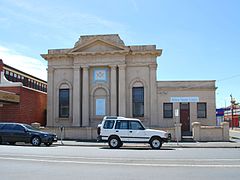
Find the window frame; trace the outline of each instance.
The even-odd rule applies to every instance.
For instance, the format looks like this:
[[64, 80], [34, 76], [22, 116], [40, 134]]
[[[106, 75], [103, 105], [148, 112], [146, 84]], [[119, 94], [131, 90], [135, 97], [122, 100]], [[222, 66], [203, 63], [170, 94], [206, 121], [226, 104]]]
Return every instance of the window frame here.
[[[173, 118], [173, 103], [168, 103], [170, 102], [167, 103], [163, 103], [163, 118]], [[165, 105], [170, 105], [171, 109], [172, 110], [167, 110]], [[171, 112], [169, 117], [168, 115], [167, 117], [167, 113], [165, 112], [170, 111]]]
[[[205, 102], [198, 102], [197, 105], [197, 118], [207, 118], [207, 103]], [[204, 105], [204, 109], [199, 109], [200, 107], [198, 106], [203, 105]], [[203, 113], [204, 111], [204, 116], [202, 116], [202, 111]], [[200, 111], [201, 113], [199, 113]]]
[[[70, 114], [70, 89], [68, 88], [61, 88], [63, 89], [59, 89], [59, 107], [58, 105], [59, 109], [59, 118], [69, 118]], [[61, 105], [61, 96], [60, 95], [62, 91], [67, 91], [68, 92], [68, 96], [67, 105], [66, 104], [67, 111], [66, 115], [63, 114], [61, 108], [62, 110]]]
[[[144, 117], [144, 87], [132, 87], [132, 116], [135, 117]], [[138, 99], [142, 99], [140, 100], [136, 100], [137, 98], [134, 98], [136, 92], [135, 89], [140, 89], [141, 91], [141, 98]], [[140, 111], [140, 112], [136, 112], [136, 105], [140, 105], [141, 110]], [[141, 111], [143, 113], [140, 113]]]

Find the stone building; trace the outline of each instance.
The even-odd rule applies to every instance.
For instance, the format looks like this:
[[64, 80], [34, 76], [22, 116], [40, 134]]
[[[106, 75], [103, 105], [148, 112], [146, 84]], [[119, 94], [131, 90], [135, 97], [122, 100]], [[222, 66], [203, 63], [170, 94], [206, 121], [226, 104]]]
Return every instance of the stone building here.
[[106, 115], [116, 116], [135, 117], [141, 119], [145, 126], [155, 128], [171, 128], [180, 123], [182, 124], [182, 132], [191, 131], [191, 123], [197, 121], [207, 125], [215, 125], [215, 81], [156, 81], [157, 57], [162, 55], [162, 49], [156, 49], [156, 45], [148, 45], [126, 46], [117, 34], [110, 34], [108, 35], [93, 35], [81, 36], [72, 49], [49, 49], [47, 54], [42, 54], [43, 58], [48, 61], [48, 82], [47, 127], [56, 128], [63, 126], [66, 128], [66, 136], [70, 138], [85, 138], [90, 139], [95, 137], [94, 131], [96, 127]]

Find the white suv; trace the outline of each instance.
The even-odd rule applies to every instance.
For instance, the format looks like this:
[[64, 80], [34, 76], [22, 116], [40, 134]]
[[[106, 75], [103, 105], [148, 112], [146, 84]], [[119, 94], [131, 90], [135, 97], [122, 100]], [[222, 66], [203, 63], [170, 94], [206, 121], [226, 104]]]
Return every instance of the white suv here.
[[98, 137], [98, 141], [108, 142], [110, 148], [119, 148], [122, 146], [124, 142], [131, 143], [131, 142], [136, 143], [149, 143], [153, 149], [160, 149], [163, 143], [169, 141], [171, 138], [171, 134], [167, 132], [159, 130], [147, 129], [145, 128], [139, 119], [121, 117], [113, 116], [105, 116], [101, 124], [98, 125], [97, 131]]

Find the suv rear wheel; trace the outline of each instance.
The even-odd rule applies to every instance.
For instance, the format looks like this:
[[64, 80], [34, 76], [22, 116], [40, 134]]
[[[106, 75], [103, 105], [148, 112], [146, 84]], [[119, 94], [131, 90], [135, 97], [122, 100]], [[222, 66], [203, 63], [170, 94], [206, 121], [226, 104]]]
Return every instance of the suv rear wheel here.
[[158, 137], [152, 137], [150, 141], [150, 146], [151, 144], [152, 149], [160, 149], [162, 145], [162, 142], [160, 138]]
[[114, 149], [119, 148], [122, 146], [122, 143], [120, 139], [116, 136], [113, 136], [109, 138], [108, 143], [110, 147], [110, 148]]

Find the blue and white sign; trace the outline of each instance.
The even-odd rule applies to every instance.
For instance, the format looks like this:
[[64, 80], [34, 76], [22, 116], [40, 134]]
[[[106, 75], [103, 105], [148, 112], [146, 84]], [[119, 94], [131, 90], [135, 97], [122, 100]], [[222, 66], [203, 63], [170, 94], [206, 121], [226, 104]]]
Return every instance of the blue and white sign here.
[[105, 68], [95, 68], [93, 72], [95, 74], [93, 75], [94, 81], [107, 81], [107, 70], [109, 69]]
[[96, 99], [96, 115], [101, 116], [102, 116], [106, 114], [105, 111], [105, 99]]
[[176, 103], [179, 102], [199, 102], [199, 97], [171, 97], [170, 102]]

